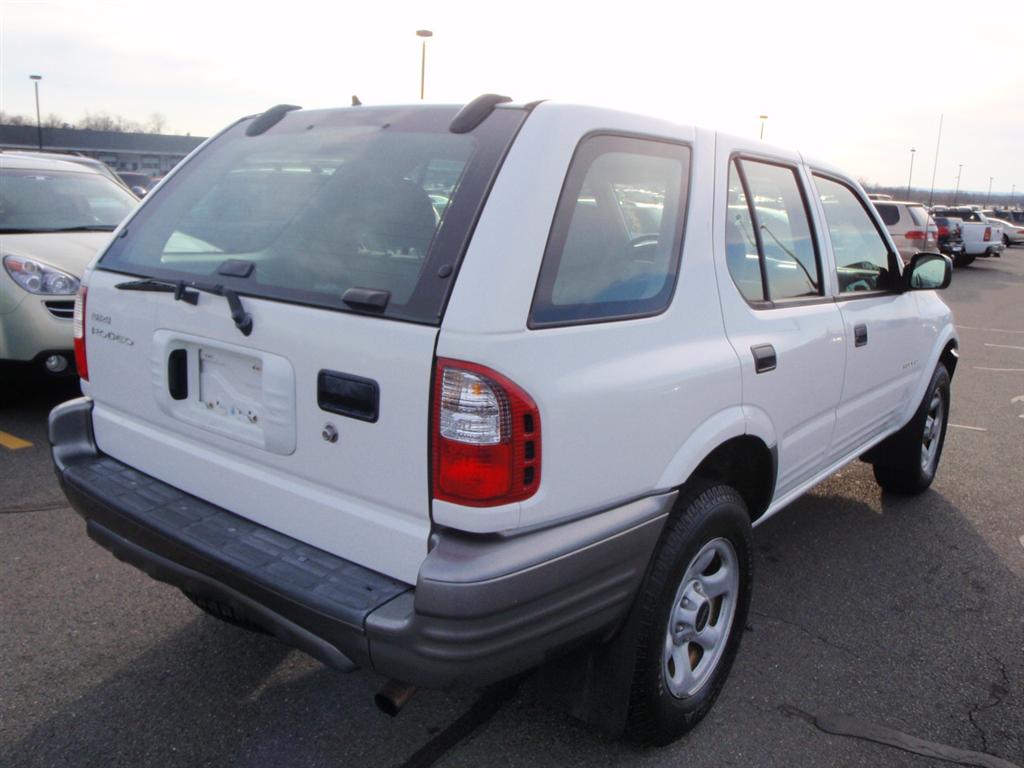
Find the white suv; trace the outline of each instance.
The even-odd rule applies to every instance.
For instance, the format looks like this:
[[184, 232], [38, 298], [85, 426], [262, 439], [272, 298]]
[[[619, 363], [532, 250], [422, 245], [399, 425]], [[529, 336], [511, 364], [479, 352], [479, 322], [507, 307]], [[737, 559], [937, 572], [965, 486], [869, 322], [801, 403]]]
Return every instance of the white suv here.
[[85, 276], [76, 319], [85, 398], [61, 405], [51, 414], [50, 437], [61, 484], [94, 540], [155, 578], [177, 585], [202, 608], [229, 621], [258, 627], [336, 667], [367, 666], [391, 678], [378, 703], [394, 713], [415, 687], [483, 685], [559, 658], [556, 668], [579, 682], [575, 711], [642, 741], [666, 743], [699, 722], [721, 689], [738, 648], [751, 596], [752, 529], [847, 463], [863, 456], [889, 491], [916, 493], [929, 487], [941, 456], [958, 345], [949, 310], [932, 289], [947, 285], [952, 267], [944, 255], [918, 254], [907, 267], [858, 183], [835, 168], [750, 140], [627, 114], [552, 102], [521, 106], [487, 95], [463, 107], [414, 106], [306, 111], [285, 105], [236, 123], [198, 149], [141, 205]]

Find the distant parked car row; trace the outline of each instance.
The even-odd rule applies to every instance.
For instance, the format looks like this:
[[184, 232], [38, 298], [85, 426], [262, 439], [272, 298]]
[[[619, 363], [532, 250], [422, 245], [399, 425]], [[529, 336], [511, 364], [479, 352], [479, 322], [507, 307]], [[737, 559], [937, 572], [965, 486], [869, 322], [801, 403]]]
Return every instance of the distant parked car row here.
[[934, 206], [930, 209], [918, 202], [894, 200], [890, 195], [875, 194], [870, 196], [875, 207], [895, 242], [904, 262], [908, 262], [916, 253], [937, 251], [949, 256], [956, 267], [966, 267], [979, 257], [999, 257], [1006, 247], [1024, 242], [1024, 211], [1017, 209], [983, 209], [978, 206]]

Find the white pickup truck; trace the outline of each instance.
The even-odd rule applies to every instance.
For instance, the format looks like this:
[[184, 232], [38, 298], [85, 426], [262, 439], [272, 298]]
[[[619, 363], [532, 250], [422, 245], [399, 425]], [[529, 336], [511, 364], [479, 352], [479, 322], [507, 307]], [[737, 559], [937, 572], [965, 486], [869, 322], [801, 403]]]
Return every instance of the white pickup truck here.
[[992, 256], [999, 257], [1005, 247], [1003, 239], [1002, 226], [990, 220], [979, 210], [972, 208], [949, 208], [945, 209], [934, 209], [932, 214], [961, 220], [961, 236], [964, 242], [966, 256], [985, 257]]

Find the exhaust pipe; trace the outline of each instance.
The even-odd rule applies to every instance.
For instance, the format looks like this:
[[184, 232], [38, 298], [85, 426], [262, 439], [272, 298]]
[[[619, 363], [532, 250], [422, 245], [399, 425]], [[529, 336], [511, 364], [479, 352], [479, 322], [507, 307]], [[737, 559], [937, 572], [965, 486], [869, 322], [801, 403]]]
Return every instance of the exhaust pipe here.
[[390, 678], [374, 696], [374, 702], [381, 711], [392, 717], [397, 716], [401, 710], [417, 691], [416, 687]]

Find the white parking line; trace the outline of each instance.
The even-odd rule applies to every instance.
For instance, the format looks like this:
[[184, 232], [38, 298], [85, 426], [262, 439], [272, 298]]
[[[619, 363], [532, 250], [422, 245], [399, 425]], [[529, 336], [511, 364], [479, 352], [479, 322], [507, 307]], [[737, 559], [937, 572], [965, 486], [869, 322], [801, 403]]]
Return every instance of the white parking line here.
[[989, 332], [1019, 334], [1024, 334], [1024, 331], [1016, 330], [1001, 329], [989, 328], [975, 327], [957, 324], [955, 328], [959, 329], [976, 330], [987, 332]]
[[949, 427], [981, 432], [986, 432], [989, 431], [985, 428], [976, 427], [972, 426], [949, 423]]
[[1024, 351], [1024, 346], [1008, 345], [1000, 344], [986, 343], [983, 345], [987, 347], [1000, 348], [1004, 348]]
[[1024, 368], [996, 368], [988, 367], [974, 366], [974, 369], [978, 370], [1000, 372], [1024, 372]]

